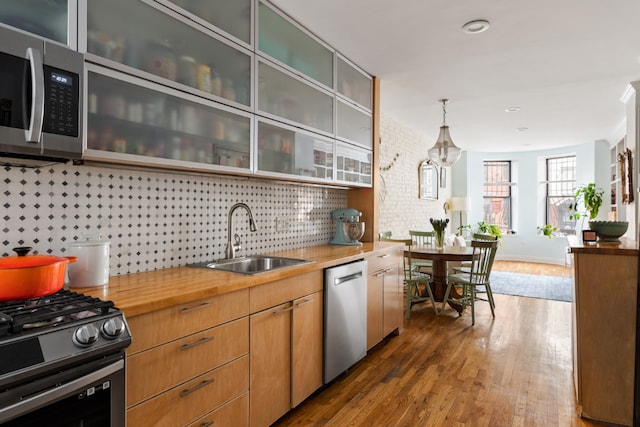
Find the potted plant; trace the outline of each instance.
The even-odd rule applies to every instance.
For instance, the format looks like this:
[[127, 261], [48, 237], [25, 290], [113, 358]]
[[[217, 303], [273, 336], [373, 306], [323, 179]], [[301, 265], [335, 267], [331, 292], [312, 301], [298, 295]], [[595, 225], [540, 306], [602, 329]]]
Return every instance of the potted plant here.
[[[585, 217], [591, 220], [595, 219], [603, 202], [603, 198], [604, 190], [593, 183], [590, 183], [586, 185], [582, 185], [576, 189], [575, 196], [575, 202], [569, 205], [569, 210], [574, 212], [570, 215], [570, 219], [575, 220], [582, 218], [583, 222]], [[582, 212], [578, 211], [581, 201], [584, 208]]]
[[552, 234], [558, 230], [558, 228], [550, 224], [545, 224], [545, 225], [541, 227], [537, 227], [538, 231], [539, 231], [545, 236], [546, 236], [551, 239], [551, 237], [554, 235]]
[[501, 231], [497, 225], [489, 224], [484, 221], [484, 220], [480, 222], [478, 222], [478, 227], [477, 231], [478, 233], [491, 235], [496, 237], [501, 240], [502, 236], [503, 236]]

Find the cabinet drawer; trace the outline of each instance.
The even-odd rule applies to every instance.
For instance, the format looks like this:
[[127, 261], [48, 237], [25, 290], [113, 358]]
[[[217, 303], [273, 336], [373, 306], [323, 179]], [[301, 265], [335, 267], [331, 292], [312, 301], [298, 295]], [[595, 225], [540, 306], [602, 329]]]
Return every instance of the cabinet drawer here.
[[132, 344], [127, 351], [129, 356], [145, 349], [227, 322], [248, 315], [249, 291], [245, 289], [230, 293], [141, 315], [127, 319], [133, 338]]
[[323, 270], [317, 270], [304, 274], [291, 277], [262, 285], [254, 287], [250, 289], [250, 310], [252, 314], [274, 306], [323, 290]]
[[[127, 426], [150, 426], [159, 427], [163, 426], [172, 427], [184, 425], [195, 420], [230, 399], [247, 391], [249, 386], [249, 364], [248, 355], [212, 371], [206, 373], [134, 407], [130, 408], [127, 412]], [[162, 375], [158, 371], [155, 375]]]
[[249, 398], [248, 393], [245, 393], [212, 412], [190, 424], [186, 427], [201, 427], [205, 426], [226, 427], [249, 427]]
[[380, 250], [373, 253], [373, 254], [366, 258], [368, 264], [367, 269], [369, 273], [377, 272], [375, 271], [392, 266], [396, 266], [402, 262], [400, 257], [402, 257], [402, 247], [398, 246], [400, 247]]
[[234, 321], [133, 355], [127, 358], [127, 407], [132, 405], [171, 387], [212, 369], [224, 363], [248, 353], [249, 347], [249, 326], [248, 317]]

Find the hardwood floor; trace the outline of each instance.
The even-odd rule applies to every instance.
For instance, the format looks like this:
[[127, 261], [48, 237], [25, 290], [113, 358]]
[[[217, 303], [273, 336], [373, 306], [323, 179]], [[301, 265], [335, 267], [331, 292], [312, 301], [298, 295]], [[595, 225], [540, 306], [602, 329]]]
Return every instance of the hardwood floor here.
[[[402, 334], [388, 339], [376, 347], [363, 359], [329, 386], [323, 389], [278, 421], [277, 426], [559, 426], [601, 426], [577, 417], [572, 375], [571, 322], [571, 303], [501, 295], [496, 295], [496, 318], [492, 319], [487, 303], [476, 304], [476, 324], [472, 327], [468, 310], [460, 317], [450, 307], [437, 317], [426, 303], [415, 306]], [[496, 262], [494, 269], [552, 275], [561, 275], [556, 269], [536, 264]]]

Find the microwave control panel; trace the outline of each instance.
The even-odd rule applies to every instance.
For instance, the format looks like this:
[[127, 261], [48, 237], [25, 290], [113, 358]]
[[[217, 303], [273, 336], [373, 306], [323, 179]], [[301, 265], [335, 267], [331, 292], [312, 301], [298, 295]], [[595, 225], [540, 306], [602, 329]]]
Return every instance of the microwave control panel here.
[[79, 75], [74, 73], [45, 65], [44, 70], [45, 96], [45, 104], [43, 126], [43, 131], [49, 133], [77, 137], [79, 132]]

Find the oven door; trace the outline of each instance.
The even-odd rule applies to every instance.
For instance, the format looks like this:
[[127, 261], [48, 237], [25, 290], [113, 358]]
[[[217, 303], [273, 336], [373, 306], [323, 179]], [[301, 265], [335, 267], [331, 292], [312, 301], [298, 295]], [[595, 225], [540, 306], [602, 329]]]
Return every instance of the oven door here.
[[58, 371], [32, 382], [16, 386], [0, 393], [0, 424], [6, 427], [17, 426], [77, 427], [84, 426], [107, 427], [125, 427], [125, 371], [124, 352], [61, 371]]

